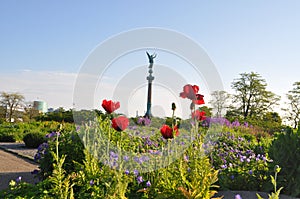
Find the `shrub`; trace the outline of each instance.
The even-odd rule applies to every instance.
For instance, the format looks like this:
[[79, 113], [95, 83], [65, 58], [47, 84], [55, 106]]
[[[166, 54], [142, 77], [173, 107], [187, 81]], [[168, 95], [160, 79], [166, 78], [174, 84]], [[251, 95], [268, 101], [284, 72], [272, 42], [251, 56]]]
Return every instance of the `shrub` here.
[[23, 139], [24, 142], [26, 147], [31, 148], [36, 148], [45, 141], [45, 135], [42, 133], [36, 132], [32, 132], [27, 134], [26, 134]]
[[237, 136], [233, 133], [227, 132], [229, 133], [223, 133], [217, 134], [217, 140], [213, 144], [213, 149], [210, 155], [211, 160], [213, 164], [216, 169], [220, 169], [219, 175], [219, 179], [218, 183], [222, 190], [252, 190], [260, 191], [265, 190], [268, 182], [268, 159], [267, 155], [264, 150], [265, 147], [261, 145], [263, 143], [258, 143], [253, 140], [247, 139], [248, 137]]
[[293, 132], [292, 128], [287, 128], [284, 133], [277, 134], [269, 150], [269, 155], [274, 161], [272, 166], [278, 165], [282, 168], [281, 172], [278, 176], [278, 185], [284, 187], [282, 191], [286, 194], [298, 197], [300, 196], [300, 171], [299, 167], [300, 163], [300, 132]]
[[38, 147], [38, 151], [35, 157], [35, 161], [40, 162], [41, 176], [43, 178], [45, 178], [52, 174], [53, 168], [54, 158], [51, 152], [55, 151], [56, 147], [56, 138], [58, 134], [58, 139], [60, 143], [59, 154], [66, 155], [65, 161], [63, 167], [64, 171], [65, 169], [68, 175], [74, 171], [75, 171], [75, 163], [82, 163], [84, 158], [84, 153], [83, 151], [84, 147], [81, 141], [76, 132], [72, 131], [71, 132], [65, 131], [61, 133], [53, 132], [46, 135], [47, 139]]
[[15, 142], [16, 140], [14, 136], [15, 135], [9, 134], [4, 134], [0, 135], [0, 142]]

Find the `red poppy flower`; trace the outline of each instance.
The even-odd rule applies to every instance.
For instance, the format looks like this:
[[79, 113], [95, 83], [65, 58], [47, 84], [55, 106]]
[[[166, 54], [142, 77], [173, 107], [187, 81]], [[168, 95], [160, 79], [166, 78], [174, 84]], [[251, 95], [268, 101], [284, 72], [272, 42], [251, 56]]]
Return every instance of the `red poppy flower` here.
[[196, 110], [196, 111], [192, 113], [192, 117], [193, 119], [196, 118], [196, 120], [202, 121], [205, 120], [206, 116], [205, 117], [205, 112], [203, 111]]
[[203, 97], [204, 99], [204, 95], [198, 94], [196, 94], [196, 98], [197, 99], [193, 100], [194, 104], [201, 105], [201, 104], [205, 104]]
[[102, 106], [105, 110], [106, 112], [110, 114], [111, 113], [118, 109], [120, 107], [120, 103], [118, 102], [112, 102], [111, 100], [107, 101], [108, 100], [103, 100], [102, 105]]
[[129, 124], [129, 119], [124, 116], [120, 116], [116, 118], [113, 118], [112, 121], [112, 126], [115, 130], [120, 131], [122, 131], [126, 129]]
[[162, 129], [160, 129], [162, 136], [166, 139], [172, 139], [174, 136], [173, 137], [173, 132], [175, 132], [175, 136], [177, 136], [179, 135], [178, 127], [176, 125], [172, 130], [172, 128], [165, 124], [160, 128]]
[[183, 88], [183, 92], [180, 93], [180, 97], [185, 98], [192, 99], [190, 100], [195, 100], [196, 98], [196, 94], [198, 93], [199, 89], [200, 88], [196, 85], [193, 85], [193, 86], [189, 84], [185, 85]]

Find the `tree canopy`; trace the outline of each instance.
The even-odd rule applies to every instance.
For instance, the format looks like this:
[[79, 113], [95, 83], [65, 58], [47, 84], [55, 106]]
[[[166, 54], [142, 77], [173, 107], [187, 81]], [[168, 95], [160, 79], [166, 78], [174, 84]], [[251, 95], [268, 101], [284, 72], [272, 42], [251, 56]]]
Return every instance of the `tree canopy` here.
[[270, 91], [267, 91], [266, 87], [267, 87], [266, 81], [257, 73], [252, 72], [250, 73], [242, 73], [239, 78], [235, 79], [232, 83], [232, 87], [235, 91], [235, 94], [233, 96], [233, 102], [235, 105], [234, 109], [238, 113], [245, 119], [249, 117], [262, 116], [264, 113], [272, 111], [272, 106], [276, 104], [280, 98]]
[[18, 93], [12, 93], [2, 92], [0, 96], [0, 103], [3, 108], [6, 109], [7, 118], [9, 122], [12, 122], [13, 117], [14, 117], [18, 118], [17, 113], [21, 111], [17, 109], [20, 108], [21, 108], [23, 104], [25, 98], [24, 97], [24, 96]]
[[300, 116], [300, 82], [295, 82], [293, 85], [293, 89], [289, 91], [287, 95], [288, 103], [287, 102], [288, 107], [282, 110], [286, 111], [287, 115], [287, 119], [293, 122], [293, 127], [296, 129], [299, 124]]

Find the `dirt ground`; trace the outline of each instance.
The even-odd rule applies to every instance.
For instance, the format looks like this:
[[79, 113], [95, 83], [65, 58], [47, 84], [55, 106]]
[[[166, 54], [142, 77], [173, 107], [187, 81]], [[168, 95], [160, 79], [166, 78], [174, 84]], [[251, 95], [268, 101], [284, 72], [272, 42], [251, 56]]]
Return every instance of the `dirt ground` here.
[[30, 183], [35, 183], [39, 181], [31, 174], [31, 171], [38, 168], [38, 165], [28, 160], [24, 159], [0, 149], [0, 190], [2, 190], [9, 187], [8, 185], [11, 180], [15, 180], [19, 177], [21, 176], [21, 180]]

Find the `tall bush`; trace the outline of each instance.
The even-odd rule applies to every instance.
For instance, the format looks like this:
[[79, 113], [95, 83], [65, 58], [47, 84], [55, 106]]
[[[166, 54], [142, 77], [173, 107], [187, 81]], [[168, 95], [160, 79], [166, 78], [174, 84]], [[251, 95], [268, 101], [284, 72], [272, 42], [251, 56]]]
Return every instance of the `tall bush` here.
[[300, 196], [300, 143], [300, 132], [298, 128], [298, 132], [294, 132], [291, 128], [286, 128], [285, 132], [277, 134], [269, 150], [269, 155], [274, 160], [273, 164], [278, 165], [282, 168], [281, 172], [278, 176], [278, 185], [284, 187], [282, 191], [286, 194], [298, 197]]

